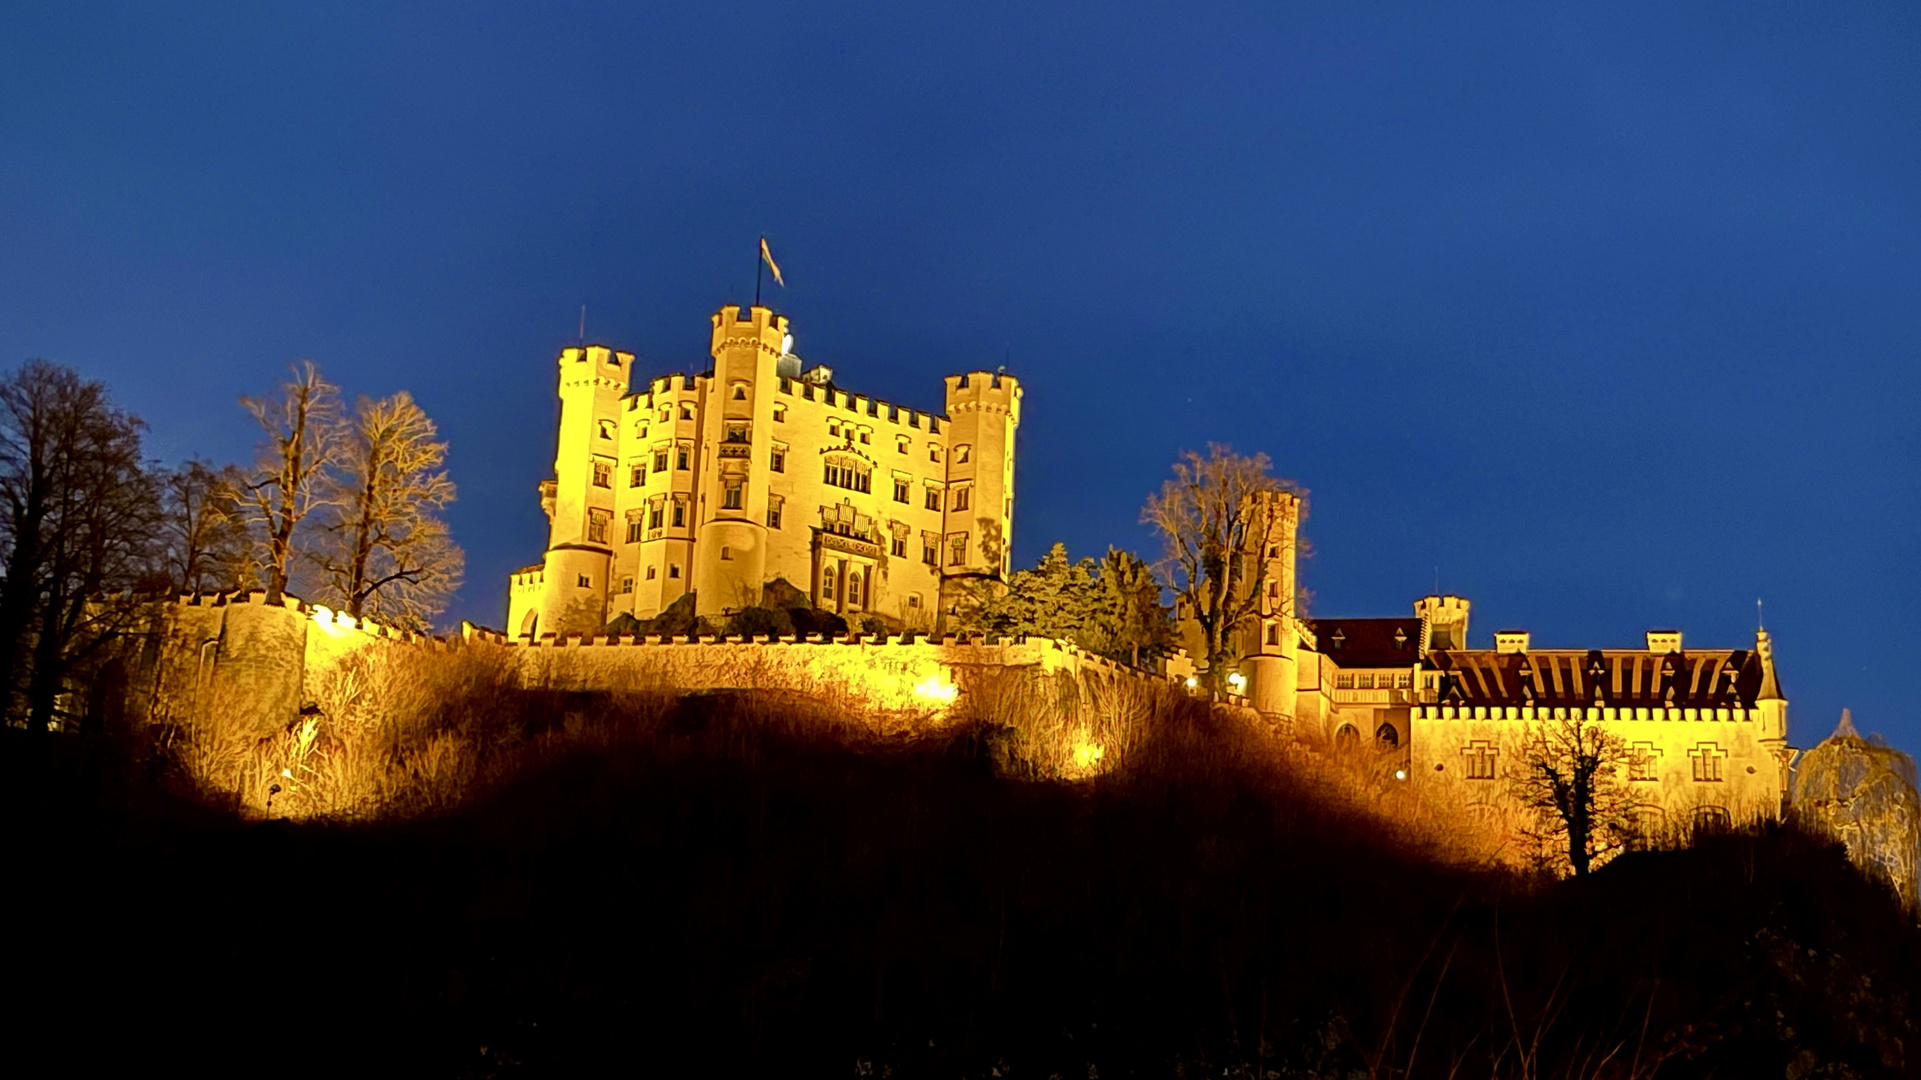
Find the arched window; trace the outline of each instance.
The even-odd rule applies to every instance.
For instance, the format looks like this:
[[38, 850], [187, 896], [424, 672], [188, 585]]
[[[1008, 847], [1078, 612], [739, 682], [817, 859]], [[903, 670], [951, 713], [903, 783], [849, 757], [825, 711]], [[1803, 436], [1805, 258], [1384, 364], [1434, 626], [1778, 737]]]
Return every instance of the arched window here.
[[849, 574], [846, 591], [846, 602], [849, 607], [859, 607], [862, 602], [862, 578], [860, 573], [855, 572]]
[[1383, 722], [1377, 730], [1376, 735], [1377, 742], [1384, 749], [1398, 748], [1399, 744], [1399, 735], [1393, 724]]
[[1696, 833], [1722, 832], [1731, 827], [1731, 819], [1727, 809], [1717, 806], [1703, 806], [1695, 809], [1693, 813], [1693, 826]]
[[537, 611], [530, 611], [524, 616], [520, 631], [522, 637], [537, 637], [538, 617]]
[[835, 580], [836, 572], [834, 568], [828, 567], [823, 569], [821, 581], [820, 593], [823, 600], [832, 600], [835, 596]]
[[1342, 723], [1335, 733], [1335, 741], [1338, 748], [1346, 749], [1357, 746], [1359, 741], [1359, 731], [1352, 724]]

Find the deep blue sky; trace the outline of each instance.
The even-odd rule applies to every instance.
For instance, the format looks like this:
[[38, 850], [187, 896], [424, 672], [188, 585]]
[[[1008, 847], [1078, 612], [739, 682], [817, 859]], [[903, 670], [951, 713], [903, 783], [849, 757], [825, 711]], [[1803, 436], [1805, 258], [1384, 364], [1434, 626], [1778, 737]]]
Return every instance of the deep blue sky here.
[[1921, 30], [1914, 4], [1549, 5], [1312, 4], [1223, 7], [828, 5], [312, 5], [7, 5], [0, 9], [0, 363], [46, 355], [102, 379], [151, 424], [158, 456], [245, 459], [255, 437], [234, 401], [309, 356], [352, 394], [411, 389], [450, 439], [470, 579], [453, 614], [499, 625], [508, 570], [537, 559], [545, 532], [534, 486], [551, 469], [554, 359], [587, 303], [589, 337], [639, 351], [646, 372], [702, 369], [710, 310], [751, 295], [755, 237], [767, 233], [792, 285], [771, 296], [794, 319], [801, 353], [855, 387], [907, 405], [938, 407], [941, 374], [1004, 361], [1027, 385], [1015, 537], [1023, 564], [1058, 538], [1077, 553], [1151, 545], [1136, 516], [1178, 450], [1215, 440], [1266, 453], [1313, 492], [1305, 579], [1319, 615], [1400, 615], [1435, 583], [1473, 599], [1475, 644], [1517, 626], [1545, 646], [1630, 646], [1650, 627], [1681, 627], [1692, 644], [1747, 646], [1764, 596], [1800, 743], [1811, 744], [1851, 705], [1861, 726], [1921, 748], [1912, 635], [1917, 625], [1917, 348], [1921, 343]]

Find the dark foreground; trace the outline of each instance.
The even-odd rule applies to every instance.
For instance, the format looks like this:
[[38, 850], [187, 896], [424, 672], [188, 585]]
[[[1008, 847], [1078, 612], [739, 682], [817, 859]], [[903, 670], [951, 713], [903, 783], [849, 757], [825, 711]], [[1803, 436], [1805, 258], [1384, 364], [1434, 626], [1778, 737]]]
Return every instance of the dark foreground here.
[[714, 698], [685, 701], [662, 718], [590, 716], [605, 737], [547, 757], [487, 796], [432, 820], [352, 828], [239, 823], [187, 800], [149, 752], [114, 741], [0, 739], [6, 858], [9, 1073], [297, 1074], [1014, 1077], [1897, 1077], [1921, 1074], [1915, 1007], [1921, 940], [1885, 891], [1855, 875], [1836, 848], [1787, 828], [1621, 859], [1586, 882], [1550, 884], [1435, 865], [1368, 824], [1322, 808], [1285, 775], [1224, 750], [1204, 713], [1176, 718], [1150, 767], [1079, 788], [1006, 779], [995, 770], [995, 737], [978, 729], [914, 743], [861, 743]]

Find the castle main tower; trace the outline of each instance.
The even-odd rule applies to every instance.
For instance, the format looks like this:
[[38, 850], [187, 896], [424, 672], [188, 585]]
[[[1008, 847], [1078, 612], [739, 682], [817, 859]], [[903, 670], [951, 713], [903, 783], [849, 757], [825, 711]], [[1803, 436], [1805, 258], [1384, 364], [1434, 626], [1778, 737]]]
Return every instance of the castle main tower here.
[[724, 306], [711, 317], [710, 352], [714, 363], [701, 420], [696, 540], [692, 562], [698, 614], [717, 615], [759, 604], [767, 569], [769, 504], [776, 497], [768, 480], [772, 462], [779, 363], [790, 347], [789, 320], [763, 307]]

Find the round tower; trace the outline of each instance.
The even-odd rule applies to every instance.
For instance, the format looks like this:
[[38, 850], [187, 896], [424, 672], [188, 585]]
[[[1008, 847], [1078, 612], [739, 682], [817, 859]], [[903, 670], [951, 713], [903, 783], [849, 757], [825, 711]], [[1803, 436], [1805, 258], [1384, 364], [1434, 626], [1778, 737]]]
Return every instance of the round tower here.
[[1414, 614], [1422, 620], [1421, 652], [1468, 649], [1468, 624], [1471, 603], [1465, 598], [1449, 595], [1430, 595], [1414, 602]]
[[767, 566], [768, 468], [781, 361], [790, 348], [789, 320], [764, 307], [741, 308], [729, 304], [712, 315], [711, 353], [714, 363], [700, 435], [698, 527], [693, 562], [697, 613], [714, 617], [759, 603]]
[[634, 355], [596, 345], [563, 349], [559, 357], [558, 395], [561, 403], [554, 480], [542, 486], [543, 507], [550, 517], [550, 539], [544, 558], [540, 601], [533, 609], [538, 633], [594, 633], [605, 625], [613, 543], [615, 499], [614, 474], [618, 466], [620, 403], [627, 390]]
[[1266, 537], [1265, 549], [1255, 554], [1261, 561], [1265, 593], [1260, 600], [1258, 627], [1249, 629], [1243, 651], [1242, 670], [1249, 678], [1250, 704], [1264, 715], [1293, 717], [1298, 686], [1297, 659], [1299, 636], [1296, 571], [1301, 502], [1298, 495], [1282, 490], [1261, 493], [1266, 502], [1266, 523], [1255, 532]]

